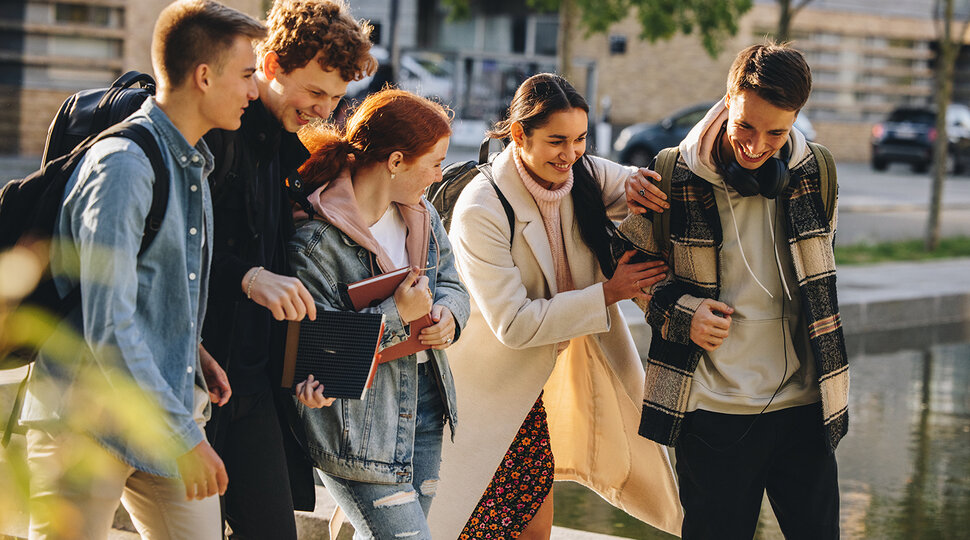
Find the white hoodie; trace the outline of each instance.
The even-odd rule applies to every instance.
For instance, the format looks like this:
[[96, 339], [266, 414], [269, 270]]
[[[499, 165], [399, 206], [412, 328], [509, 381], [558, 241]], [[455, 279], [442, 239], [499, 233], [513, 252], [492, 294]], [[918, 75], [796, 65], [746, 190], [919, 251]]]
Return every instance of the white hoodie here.
[[[786, 219], [776, 201], [759, 196], [743, 197], [723, 181], [714, 164], [713, 151], [721, 127], [728, 118], [727, 109], [721, 99], [691, 131], [680, 145], [680, 151], [691, 171], [712, 184], [723, 233], [723, 245], [719, 254], [720, 274], [720, 300], [735, 309], [729, 336], [717, 350], [704, 353], [695, 371], [687, 411], [700, 409], [727, 414], [752, 414], [814, 403], [820, 400], [814, 365], [787, 239]], [[789, 138], [790, 151], [789, 167], [794, 167], [810, 152], [803, 134], [792, 128]]]

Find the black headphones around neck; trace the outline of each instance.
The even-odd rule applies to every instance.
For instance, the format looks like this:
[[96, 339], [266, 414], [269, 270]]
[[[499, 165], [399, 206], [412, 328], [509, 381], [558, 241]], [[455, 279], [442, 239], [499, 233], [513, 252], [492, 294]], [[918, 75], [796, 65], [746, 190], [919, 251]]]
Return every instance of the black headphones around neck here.
[[[721, 142], [720, 137], [716, 144], [717, 151], [716, 160], [719, 171], [727, 184], [734, 188], [741, 195], [747, 197], [759, 194], [769, 199], [774, 199], [788, 188], [790, 181], [788, 165], [790, 157], [790, 143], [786, 142], [781, 151], [781, 157], [771, 157], [758, 168], [753, 170], [742, 167], [732, 156], [725, 164], [720, 158], [720, 148]], [[725, 136], [723, 130], [721, 136]]]

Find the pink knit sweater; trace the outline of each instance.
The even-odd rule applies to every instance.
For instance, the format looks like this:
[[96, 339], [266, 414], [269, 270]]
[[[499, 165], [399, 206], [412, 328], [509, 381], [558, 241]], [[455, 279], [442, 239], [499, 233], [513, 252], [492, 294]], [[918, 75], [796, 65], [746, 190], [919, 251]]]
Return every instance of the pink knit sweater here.
[[572, 171], [570, 170], [568, 179], [554, 189], [548, 189], [538, 184], [524, 166], [519, 155], [519, 147], [514, 147], [512, 153], [516, 167], [523, 183], [536, 202], [541, 215], [555, 264], [556, 276], [556, 285], [558, 292], [570, 291], [574, 288], [565, 250], [560, 217], [560, 202], [570, 191], [573, 185]]

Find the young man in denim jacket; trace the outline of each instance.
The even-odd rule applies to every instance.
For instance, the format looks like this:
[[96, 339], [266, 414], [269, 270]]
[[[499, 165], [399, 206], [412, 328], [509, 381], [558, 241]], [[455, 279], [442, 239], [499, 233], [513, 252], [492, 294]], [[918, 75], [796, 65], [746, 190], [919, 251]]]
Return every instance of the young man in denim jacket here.
[[[228, 480], [221, 460], [207, 442], [202, 428], [208, 400], [201, 372], [218, 376], [218, 367], [200, 362], [200, 334], [205, 308], [212, 244], [211, 201], [206, 179], [212, 168], [212, 156], [201, 136], [212, 128], [237, 129], [246, 106], [256, 97], [254, 41], [265, 36], [265, 27], [253, 18], [210, 0], [181, 0], [162, 10], [153, 34], [152, 59], [158, 79], [158, 92], [127, 120], [147, 128], [155, 138], [170, 176], [156, 179], [145, 153], [129, 139], [108, 138], [92, 146], [68, 183], [50, 263], [62, 294], [80, 283], [81, 303], [64, 324], [81, 329], [87, 347], [58, 361], [53, 346], [45, 347], [33, 373], [22, 421], [28, 426], [27, 453], [32, 478], [30, 538], [106, 538], [120, 497], [142, 535], [150, 538], [221, 539], [217, 493], [224, 492]], [[98, 408], [116, 415], [130, 414], [135, 401], [121, 395], [127, 386], [157, 405], [159, 418], [144, 416], [133, 420], [156, 444], [146, 444], [130, 427], [117, 429], [100, 414], [83, 429], [76, 429], [78, 419]], [[171, 183], [166, 213], [154, 242], [141, 256], [137, 256], [155, 181]]]
[[[260, 98], [249, 105], [238, 132], [215, 130], [205, 136], [215, 158], [215, 172], [210, 179], [214, 202], [215, 231], [211, 290], [203, 333], [206, 350], [225, 368], [232, 391], [226, 405], [214, 411], [206, 432], [233, 480], [225, 496], [223, 510], [235, 538], [296, 539], [294, 509], [314, 510], [314, 489], [311, 469], [279, 415], [293, 408], [292, 395], [282, 395], [278, 378], [282, 349], [283, 321], [316, 317], [314, 300], [301, 281], [287, 275], [285, 243], [293, 233], [292, 202], [283, 184], [310, 155], [295, 133], [311, 119], [327, 119], [350, 82], [376, 70], [376, 61], [370, 53], [369, 27], [351, 18], [344, 2], [328, 0], [277, 1], [267, 15], [268, 36], [258, 47], [258, 70], [255, 76]], [[323, 400], [320, 384], [312, 381], [308, 388]]]

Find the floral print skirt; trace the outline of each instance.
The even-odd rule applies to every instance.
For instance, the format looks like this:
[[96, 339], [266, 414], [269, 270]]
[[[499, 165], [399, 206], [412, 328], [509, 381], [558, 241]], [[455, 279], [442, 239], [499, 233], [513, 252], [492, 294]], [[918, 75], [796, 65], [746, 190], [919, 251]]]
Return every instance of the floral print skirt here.
[[460, 540], [471, 539], [513, 539], [518, 537], [539, 509], [551, 489], [554, 478], [554, 460], [550, 445], [546, 413], [540, 395], [525, 419], [477, 506], [459, 536]]

